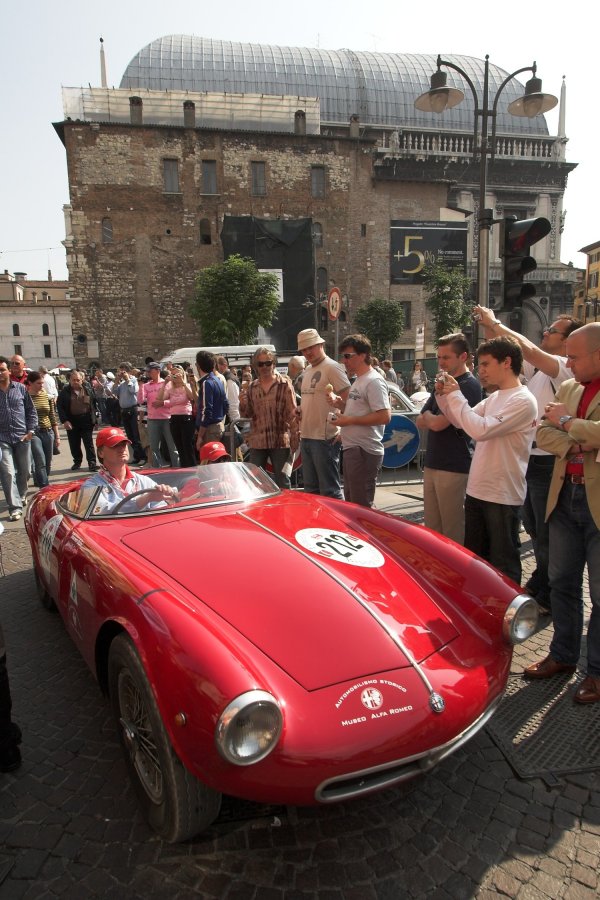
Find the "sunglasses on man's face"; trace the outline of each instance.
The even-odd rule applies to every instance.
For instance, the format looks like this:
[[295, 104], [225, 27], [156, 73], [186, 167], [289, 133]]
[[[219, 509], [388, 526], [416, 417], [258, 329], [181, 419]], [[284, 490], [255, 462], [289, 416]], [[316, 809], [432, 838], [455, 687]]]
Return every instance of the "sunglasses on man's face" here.
[[357, 355], [357, 353], [353, 352], [342, 353], [341, 357], [346, 360], [350, 359]]
[[273, 361], [272, 360], [269, 360], [265, 361], [258, 361], [257, 364], [258, 367], [269, 367], [273, 365]]

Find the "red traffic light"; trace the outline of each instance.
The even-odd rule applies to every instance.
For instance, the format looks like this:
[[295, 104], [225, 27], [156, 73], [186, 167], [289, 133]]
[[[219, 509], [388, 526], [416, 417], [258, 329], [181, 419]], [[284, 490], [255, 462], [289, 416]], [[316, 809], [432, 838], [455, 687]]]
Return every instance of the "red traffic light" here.
[[550, 232], [551, 225], [548, 219], [541, 217], [533, 219], [517, 220], [513, 217], [507, 217], [504, 221], [504, 256], [521, 255], [525, 253], [529, 247], [541, 240]]

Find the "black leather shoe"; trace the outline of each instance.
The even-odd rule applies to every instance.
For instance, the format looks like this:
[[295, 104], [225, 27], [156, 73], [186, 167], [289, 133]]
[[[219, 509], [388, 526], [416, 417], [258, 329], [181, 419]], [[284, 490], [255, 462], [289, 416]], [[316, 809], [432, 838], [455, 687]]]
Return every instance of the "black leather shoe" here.
[[21, 763], [21, 754], [18, 746], [13, 746], [0, 751], [0, 772], [7, 773], [14, 771], [20, 767]]
[[529, 679], [545, 679], [550, 678], [557, 674], [573, 674], [576, 669], [576, 665], [566, 664], [555, 660], [549, 655], [543, 660], [535, 663], [525, 669], [523, 673], [523, 677]]
[[71, 466], [71, 471], [77, 471], [81, 469], [81, 464], [75, 464]]
[[99, 467], [95, 464], [90, 464], [88, 467], [88, 468], [90, 472], [94, 472], [98, 470]]
[[11, 772], [20, 767], [21, 763], [21, 755], [18, 746], [22, 739], [21, 731], [19, 727], [15, 722], [10, 722], [10, 734], [0, 744], [0, 772], [6, 773]]
[[577, 688], [573, 698], [575, 703], [586, 704], [600, 702], [600, 677], [597, 677], [588, 675]]

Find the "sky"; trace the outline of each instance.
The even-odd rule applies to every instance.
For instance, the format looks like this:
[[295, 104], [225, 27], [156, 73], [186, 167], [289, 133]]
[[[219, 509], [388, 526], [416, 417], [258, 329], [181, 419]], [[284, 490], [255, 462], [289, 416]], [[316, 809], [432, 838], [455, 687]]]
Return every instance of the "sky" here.
[[[509, 72], [536, 62], [544, 91], [559, 96], [563, 74], [567, 85], [566, 125], [568, 161], [579, 165], [570, 175], [563, 207], [567, 212], [560, 260], [584, 269], [587, 257], [578, 250], [600, 239], [596, 164], [600, 119], [591, 86], [595, 82], [597, 29], [585, 15], [570, 15], [563, 4], [504, 4], [467, 0], [454, 4], [433, 0], [417, 5], [388, 0], [369, 3], [361, 0], [303, 0], [298, 4], [235, 0], [214, 4], [192, 0], [103, 0], [97, 4], [71, 0], [3, 0], [0, 10], [0, 30], [3, 36], [0, 58], [0, 111], [3, 133], [0, 142], [0, 271], [25, 271], [30, 279], [45, 279], [50, 268], [54, 279], [66, 279], [63, 205], [69, 202], [65, 151], [51, 124], [62, 120], [61, 86], [100, 85], [99, 38], [104, 37], [108, 86], [118, 86], [126, 66], [143, 46], [167, 34], [188, 34], [224, 40], [296, 46], [406, 53], [438, 53], [447, 58], [461, 54], [483, 58], [489, 53], [490, 62]], [[551, 136], [557, 133], [558, 108], [546, 114]]]

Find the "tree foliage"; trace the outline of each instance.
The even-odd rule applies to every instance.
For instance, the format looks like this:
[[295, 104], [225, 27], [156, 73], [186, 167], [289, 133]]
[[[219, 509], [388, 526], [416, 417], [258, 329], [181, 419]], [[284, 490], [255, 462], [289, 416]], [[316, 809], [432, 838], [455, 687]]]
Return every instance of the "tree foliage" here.
[[426, 306], [432, 317], [434, 324], [436, 340], [447, 334], [460, 332], [472, 322], [472, 303], [464, 296], [470, 292], [471, 280], [460, 267], [450, 268], [440, 262], [436, 262], [425, 267], [423, 271], [423, 280], [427, 295]]
[[400, 303], [394, 300], [379, 299], [375, 298], [369, 301], [360, 308], [354, 318], [354, 323], [357, 330], [367, 336], [372, 344], [373, 354], [382, 360], [390, 355], [391, 347], [400, 337], [403, 331], [404, 323], [403, 311]]
[[200, 271], [196, 278], [196, 292], [190, 308], [190, 314], [200, 325], [203, 342], [208, 345], [240, 345], [254, 343], [259, 325], [268, 328], [276, 316], [279, 303], [277, 278], [274, 274], [258, 272], [254, 260], [231, 254], [224, 262], [207, 267]]

